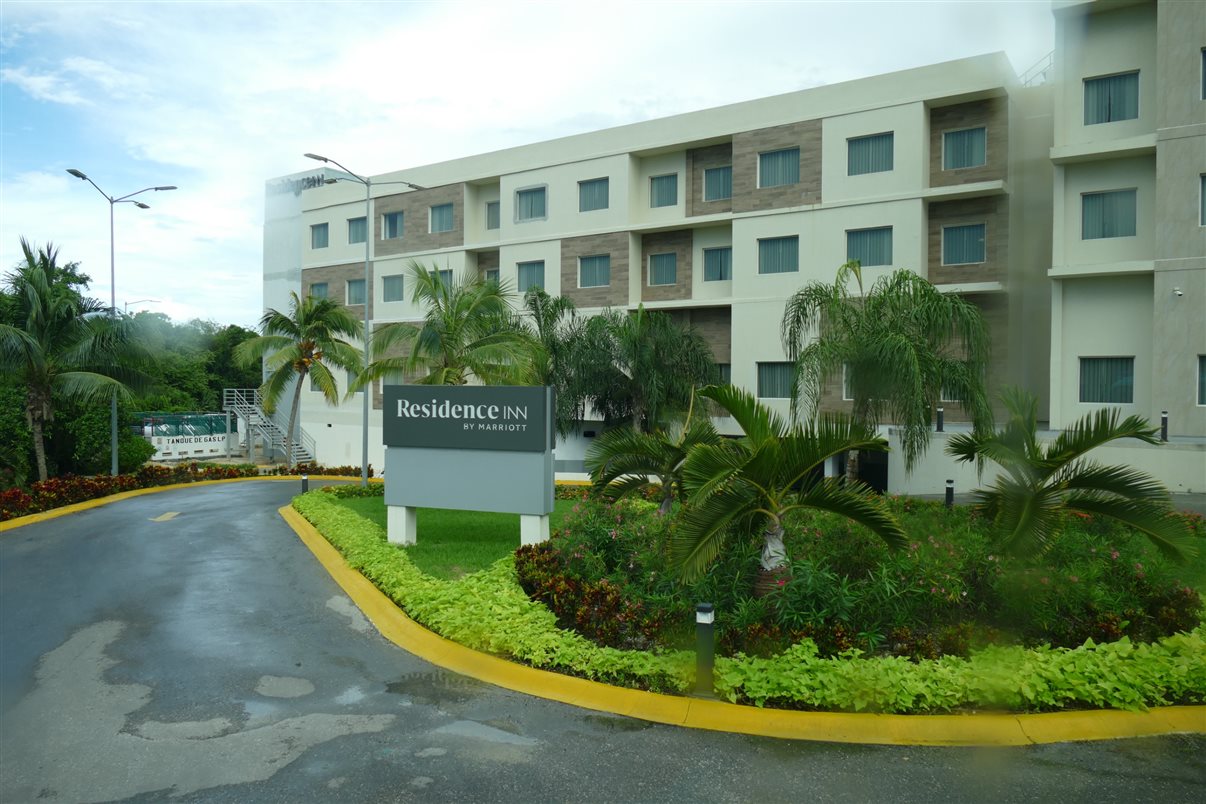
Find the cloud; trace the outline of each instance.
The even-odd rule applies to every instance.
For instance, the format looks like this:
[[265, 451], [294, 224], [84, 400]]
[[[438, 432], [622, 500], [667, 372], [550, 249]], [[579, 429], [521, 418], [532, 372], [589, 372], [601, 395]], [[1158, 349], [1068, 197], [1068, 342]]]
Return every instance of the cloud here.
[[89, 102], [76, 87], [57, 74], [49, 73], [37, 74], [24, 67], [0, 69], [0, 82], [13, 84], [34, 99], [68, 105], [83, 105]]

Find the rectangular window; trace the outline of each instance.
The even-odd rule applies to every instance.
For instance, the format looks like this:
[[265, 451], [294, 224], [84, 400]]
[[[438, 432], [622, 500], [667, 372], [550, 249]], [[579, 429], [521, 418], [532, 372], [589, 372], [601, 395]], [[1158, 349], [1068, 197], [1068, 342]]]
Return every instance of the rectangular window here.
[[986, 128], [980, 127], [947, 132], [943, 133], [943, 170], [949, 170], [982, 166], [986, 164]]
[[789, 362], [758, 362], [757, 367], [757, 397], [762, 398], [790, 398], [793, 381], [793, 364]]
[[723, 281], [732, 279], [732, 247], [719, 247], [717, 248], [707, 248], [703, 249], [704, 267], [704, 281]]
[[732, 195], [732, 166], [704, 169], [704, 201], [714, 201], [730, 199]]
[[795, 272], [799, 270], [798, 260], [799, 254], [799, 239], [797, 235], [788, 237], [770, 238], [758, 240], [758, 269], [760, 274]]
[[1082, 194], [1082, 240], [1136, 236], [1137, 191], [1133, 189]]
[[649, 263], [649, 285], [673, 285], [676, 281], [676, 253], [650, 254]]
[[347, 220], [348, 244], [358, 244], [366, 242], [367, 234], [366, 217], [360, 217]]
[[586, 256], [579, 258], [579, 286], [583, 288], [608, 286], [610, 282], [610, 254]]
[[1081, 357], [1080, 362], [1080, 384], [1079, 401], [1083, 403], [1115, 403], [1128, 404], [1133, 403], [1134, 357], [1097, 357], [1091, 358]]
[[719, 384], [724, 385], [731, 384], [731, 363], [717, 363], [716, 366], [719, 379]]
[[496, 230], [500, 228], [500, 202], [496, 201], [486, 202], [486, 230]]
[[1197, 405], [1206, 405], [1206, 355], [1198, 355], [1197, 401]]
[[1199, 198], [1200, 212], [1200, 225], [1206, 226], [1206, 174], [1202, 174], [1200, 177], [1200, 194]]
[[795, 184], [799, 182], [800, 148], [791, 148], [759, 154], [758, 177], [758, 187], [763, 188]]
[[430, 224], [429, 231], [433, 233], [448, 232], [453, 230], [454, 226], [453, 204], [449, 203], [430, 207]]
[[1088, 79], [1084, 79], [1084, 125], [1100, 124], [1138, 118], [1139, 71], [1122, 74]]
[[848, 139], [848, 175], [852, 176], [894, 170], [894, 132], [887, 132], [879, 134]]
[[518, 281], [517, 286], [518, 292], [523, 293], [532, 288], [544, 288], [544, 261], [530, 261], [528, 262], [521, 262], [517, 264]]
[[842, 369], [842, 401], [853, 401], [853, 395], [850, 384], [850, 372], [849, 365], [844, 362]]
[[546, 187], [540, 187], [516, 191], [516, 221], [525, 221], [543, 219], [547, 218]]
[[485, 272], [485, 281], [497, 284], [500, 280], [500, 269], [487, 269]]
[[326, 223], [311, 225], [311, 249], [317, 249], [328, 248], [329, 225]]
[[451, 269], [445, 269], [441, 270], [430, 270], [429, 275], [438, 283], [445, 286], [451, 285], [453, 273]]
[[383, 235], [383, 239], [400, 239], [403, 235], [403, 211], [384, 213], [382, 223]]
[[942, 228], [942, 248], [941, 261], [942, 265], [959, 265], [985, 262], [985, 224], [970, 224], [972, 225], [948, 226]]
[[579, 202], [580, 212], [609, 209], [609, 177], [597, 179], [579, 182]]
[[383, 301], [388, 302], [395, 302], [404, 300], [404, 275], [392, 275], [383, 277]]
[[892, 227], [880, 227], [869, 229], [847, 231], [847, 260], [858, 260], [862, 267], [886, 265], [892, 265]]
[[677, 173], [651, 177], [651, 207], [655, 208], [660, 207], [673, 206], [677, 205]]
[[365, 302], [365, 279], [353, 279], [347, 281], [346, 287], [347, 299], [346, 303], [349, 305], [363, 305]]
[[308, 295], [317, 298], [324, 299], [328, 298], [328, 283], [324, 282], [314, 283], [309, 287]]

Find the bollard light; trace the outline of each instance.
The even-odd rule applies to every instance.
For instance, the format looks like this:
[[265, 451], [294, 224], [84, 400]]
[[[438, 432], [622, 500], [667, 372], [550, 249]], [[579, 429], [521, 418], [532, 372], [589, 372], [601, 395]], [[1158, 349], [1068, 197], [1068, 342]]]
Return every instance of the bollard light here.
[[697, 695], [714, 696], [714, 608], [712, 603], [698, 603], [696, 609], [697, 657], [696, 686], [695, 691]]
[[1168, 441], [1168, 411], [1164, 409], [1161, 413], [1161, 441], [1166, 442]]
[[949, 508], [953, 507], [954, 497], [954, 479], [946, 479], [945, 500], [945, 506]]
[[936, 408], [936, 432], [944, 432], [944, 408], [940, 406]]
[[302, 473], [301, 478], [301, 487], [302, 493], [308, 492], [308, 475]]

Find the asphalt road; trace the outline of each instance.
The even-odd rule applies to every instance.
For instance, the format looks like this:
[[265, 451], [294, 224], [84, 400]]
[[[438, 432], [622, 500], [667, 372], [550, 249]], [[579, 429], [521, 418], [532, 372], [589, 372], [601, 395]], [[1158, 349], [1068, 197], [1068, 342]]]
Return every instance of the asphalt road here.
[[419, 802], [1000, 801], [1185, 802], [1206, 800], [1206, 737], [1176, 737], [993, 750], [850, 746], [699, 732], [600, 714], [501, 690], [439, 670], [380, 638], [275, 512], [297, 491], [297, 482], [265, 481], [184, 489], [139, 497], [0, 535], [0, 800], [6, 804], [66, 801], [295, 802]]

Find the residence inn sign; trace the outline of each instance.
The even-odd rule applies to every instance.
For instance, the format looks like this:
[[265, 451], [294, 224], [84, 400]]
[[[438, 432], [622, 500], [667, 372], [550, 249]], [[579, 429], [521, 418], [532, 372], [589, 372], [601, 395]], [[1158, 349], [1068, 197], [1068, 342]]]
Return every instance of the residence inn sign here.
[[544, 387], [514, 386], [450, 386], [388, 385], [384, 388], [383, 440], [386, 447], [430, 448], [458, 450], [491, 450], [521, 452], [546, 452], [553, 447], [552, 441], [549, 390]]

